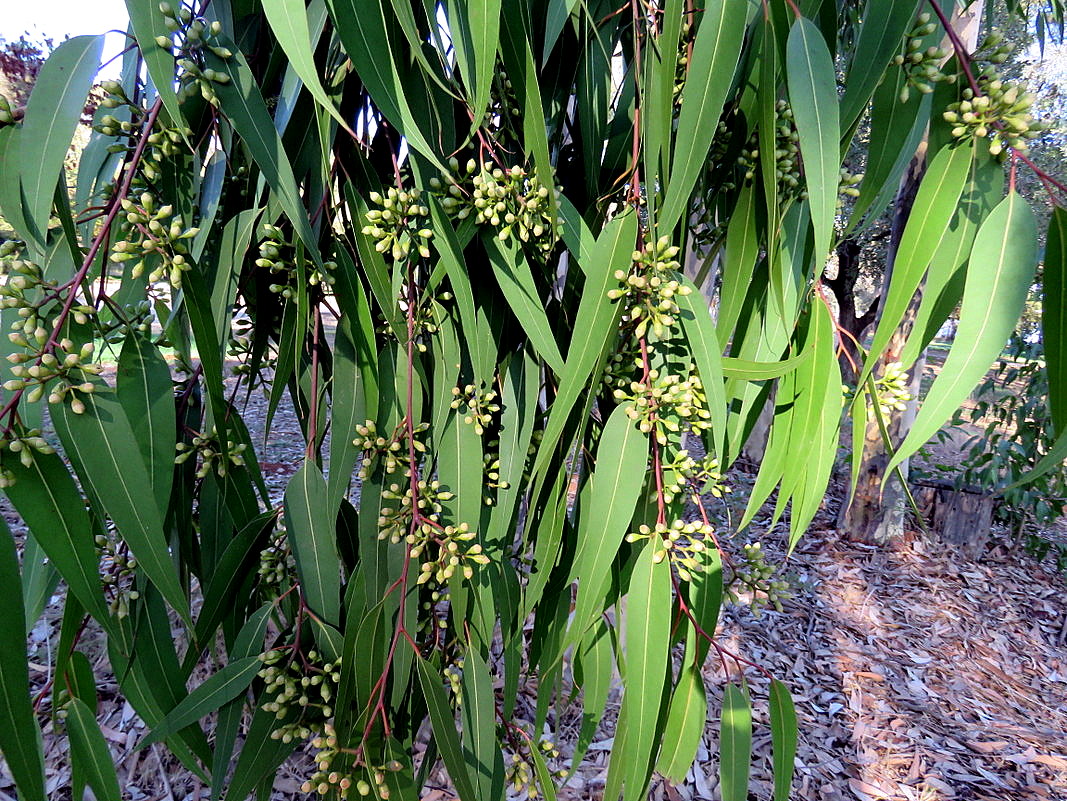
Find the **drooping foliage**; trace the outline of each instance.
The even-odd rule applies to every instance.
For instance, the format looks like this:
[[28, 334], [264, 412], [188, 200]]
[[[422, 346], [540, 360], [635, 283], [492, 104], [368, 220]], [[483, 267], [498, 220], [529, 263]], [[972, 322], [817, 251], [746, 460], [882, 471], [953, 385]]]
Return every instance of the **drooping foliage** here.
[[[910, 2], [508, 0], [216, 0], [196, 6], [128, 0], [134, 46], [123, 55], [121, 80], [109, 82], [76, 174], [64, 175], [63, 161], [100, 61], [100, 37], [75, 37], [55, 49], [24, 109], [0, 109], [0, 210], [19, 238], [3, 246], [5, 367], [0, 465], [5, 493], [26, 524], [21, 567], [9, 542], [0, 563], [15, 609], [0, 627], [0, 745], [25, 799], [44, 799], [41, 741], [28, 695], [22, 640], [60, 579], [67, 589], [53, 684], [34, 706], [64, 716], [76, 778], [104, 799], [118, 792], [105, 741], [94, 723], [95, 684], [77, 645], [87, 619], [103, 630], [118, 690], [181, 763], [227, 800], [267, 793], [278, 766], [299, 746], [315, 753], [307, 791], [412, 800], [440, 762], [463, 801], [503, 798], [507, 785], [552, 796], [565, 768], [578, 769], [616, 687], [622, 692], [604, 798], [643, 799], [654, 772], [680, 782], [692, 765], [709, 713], [705, 662], [729, 672], [717, 718], [722, 798], [747, 798], [754, 703], [769, 708], [776, 800], [789, 797], [797, 732], [789, 689], [776, 678], [763, 699], [743, 679], [747, 662], [714, 639], [723, 597], [740, 576], [772, 604], [780, 587], [765, 580], [758, 548], [739, 567], [723, 549], [706, 507], [770, 398], [774, 419], [743, 525], [773, 496], [794, 545], [820, 508], [837, 454], [842, 407], [838, 328], [821, 277], [836, 238], [884, 211], [924, 134], [930, 166], [900, 247], [877, 341], [896, 324], [925, 277], [915, 355], [962, 298], [960, 336], [898, 460], [946, 420], [999, 353], [1024, 302], [1037, 258], [1033, 216], [1003, 175], [1018, 168], [1033, 127], [1025, 94], [995, 76], [996, 51], [940, 53], [946, 20]], [[249, 392], [267, 393], [267, 428], [283, 401], [294, 407], [307, 448], [282, 497], [271, 497], [241, 409]], [[859, 432], [892, 378], [873, 374], [874, 349], [851, 407]], [[842, 159], [863, 120], [869, 120], [867, 178], [841, 172]], [[551, 732], [565, 703], [581, 721], [574, 753], [558, 754]], [[851, 220], [839, 213], [842, 192], [856, 196]]]

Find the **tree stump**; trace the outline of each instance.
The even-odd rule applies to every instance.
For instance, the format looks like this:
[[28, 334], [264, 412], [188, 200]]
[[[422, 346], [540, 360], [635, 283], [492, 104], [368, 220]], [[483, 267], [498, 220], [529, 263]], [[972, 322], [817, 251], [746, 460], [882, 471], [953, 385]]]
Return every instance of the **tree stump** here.
[[995, 497], [984, 490], [974, 487], [957, 488], [951, 482], [933, 479], [916, 482], [914, 489], [917, 504], [931, 531], [940, 541], [953, 546], [965, 557], [975, 559], [981, 555], [989, 538]]

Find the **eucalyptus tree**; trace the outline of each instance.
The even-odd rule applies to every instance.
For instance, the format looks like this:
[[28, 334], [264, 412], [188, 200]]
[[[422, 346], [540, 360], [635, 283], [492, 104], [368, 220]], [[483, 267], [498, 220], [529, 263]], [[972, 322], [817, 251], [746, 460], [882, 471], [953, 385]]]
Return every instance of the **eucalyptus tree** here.
[[[413, 800], [440, 765], [463, 801], [504, 798], [507, 788], [554, 797], [567, 772], [578, 771], [601, 724], [615, 732], [604, 798], [642, 799], [654, 773], [681, 782], [691, 767], [709, 715], [707, 674], [723, 671], [718, 759], [723, 799], [747, 797], [753, 704], [769, 705], [776, 800], [788, 798], [797, 733], [785, 675], [750, 688], [752, 663], [714, 637], [724, 596], [780, 601], [759, 547], [731, 555], [708, 504], [773, 392], [771, 433], [741, 528], [775, 495], [773, 519], [787, 514], [792, 548], [822, 504], [837, 452], [842, 404], [838, 329], [820, 277], [840, 226], [855, 230], [887, 207], [921, 135], [929, 128], [930, 164], [898, 252], [882, 323], [893, 328], [924, 275], [963, 296], [958, 343], [890, 469], [947, 419], [999, 352], [1021, 309], [1037, 258], [1033, 216], [1012, 185], [1032, 129], [1023, 92], [991, 77], [984, 53], [940, 57], [941, 8], [921, 17], [918, 0], [845, 5], [808, 0], [686, 2], [225, 0], [193, 5], [129, 0], [131, 45], [99, 111], [75, 176], [63, 175], [63, 159], [98, 66], [101, 37], [74, 37], [52, 53], [25, 108], [0, 110], [0, 209], [20, 238], [3, 245], [7, 369], [1, 413], [3, 490], [27, 525], [20, 563], [13, 538], [2, 538], [0, 572], [16, 594], [0, 624], [0, 745], [24, 799], [44, 799], [41, 716], [63, 721], [76, 784], [109, 799], [121, 794], [95, 714], [97, 680], [78, 645], [88, 624], [102, 633], [118, 690], [181, 765], [228, 800], [268, 794], [276, 770], [298, 747], [313, 755], [306, 792]], [[307, 447], [281, 499], [270, 495], [242, 405], [249, 392], [265, 392], [268, 430], [282, 401], [293, 406]], [[51, 683], [30, 698], [24, 639], [60, 579], [67, 587]], [[874, 372], [882, 327], [849, 404], [857, 430], [896, 400], [893, 377]], [[721, 259], [715, 318], [679, 265], [681, 252]], [[842, 158], [863, 118], [871, 130], [865, 177], [841, 173]], [[924, 337], [952, 309], [927, 292], [920, 307]], [[564, 707], [580, 724], [576, 739], [556, 745]], [[849, 219], [837, 221], [841, 194], [854, 196]], [[604, 724], [609, 697], [620, 691], [619, 714]]]

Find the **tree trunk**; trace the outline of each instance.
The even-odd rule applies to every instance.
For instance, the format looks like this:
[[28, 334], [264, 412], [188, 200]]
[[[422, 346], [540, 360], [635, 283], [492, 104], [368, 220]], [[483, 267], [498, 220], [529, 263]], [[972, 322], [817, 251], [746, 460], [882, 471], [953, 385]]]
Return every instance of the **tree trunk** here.
[[[850, 505], [842, 507], [838, 521], [841, 532], [850, 540], [880, 545], [903, 534], [906, 502], [905, 484], [895, 477], [882, 484], [889, 456], [876, 421], [870, 420], [867, 425], [859, 480]], [[898, 196], [892, 225], [882, 292], [883, 298], [893, 273], [893, 262], [925, 168], [926, 144], [925, 139], [920, 145], [904, 178]], [[903, 412], [892, 412], [887, 425], [892, 448], [898, 447], [910, 429], [917, 410], [920, 381], [925, 364], [925, 352], [910, 369], [910, 391], [913, 399]], [[899, 361], [905, 343], [912, 330], [922, 291], [921, 286], [875, 369], [880, 373], [887, 364]], [[951, 25], [970, 49], [976, 46], [985, 0], [978, 0], [966, 10], [955, 7]], [[900, 478], [907, 482], [908, 464], [907, 460], [900, 466]]]

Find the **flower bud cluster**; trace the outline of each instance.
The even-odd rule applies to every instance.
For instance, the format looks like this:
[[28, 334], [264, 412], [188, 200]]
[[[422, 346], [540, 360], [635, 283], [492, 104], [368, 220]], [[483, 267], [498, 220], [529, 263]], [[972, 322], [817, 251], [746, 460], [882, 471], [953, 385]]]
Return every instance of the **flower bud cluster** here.
[[709, 493], [718, 499], [731, 490], [723, 483], [718, 460], [713, 455], [707, 454], [699, 461], [693, 458], [687, 449], [680, 449], [663, 461], [663, 487], [664, 501], [669, 504], [678, 496], [683, 494], [698, 497]]
[[959, 101], [951, 104], [943, 114], [944, 120], [954, 126], [951, 131], [953, 137], [961, 140], [973, 137], [979, 139], [990, 136], [990, 154], [999, 155], [1005, 147], [1024, 152], [1028, 147], [1028, 140], [1036, 138], [1044, 132], [1046, 126], [1035, 121], [1029, 112], [1035, 99], [1019, 84], [1002, 80], [993, 67], [987, 67], [976, 79], [981, 93], [976, 95], [970, 87], [964, 88]]
[[731, 603], [738, 604], [745, 602], [750, 606], [754, 614], [758, 616], [762, 607], [771, 606], [781, 613], [783, 600], [792, 596], [789, 581], [771, 579], [778, 567], [767, 562], [760, 542], [745, 543], [743, 550], [743, 562], [733, 564], [733, 576], [726, 590], [726, 594]]
[[174, 289], [180, 288], [182, 273], [191, 269], [187, 242], [199, 233], [199, 228], [185, 226], [181, 215], [176, 214], [172, 205], [158, 205], [157, 198], [150, 192], [144, 191], [136, 201], [123, 197], [121, 204], [125, 214], [126, 227], [125, 238], [113, 243], [111, 260], [117, 262], [135, 261], [130, 276], [135, 279], [141, 276], [149, 263], [153, 265], [148, 277], [149, 283], [155, 283], [166, 276]]
[[[284, 232], [277, 226], [266, 223], [261, 228], [264, 239], [259, 245], [259, 257], [255, 261], [256, 266], [269, 270], [271, 274], [279, 276], [278, 282], [270, 284], [268, 290], [287, 299], [294, 298], [298, 279], [295, 244], [286, 239]], [[304, 278], [309, 286], [332, 286], [335, 282], [336, 263], [327, 260], [321, 267], [307, 265], [310, 270]]]
[[14, 115], [8, 98], [2, 94], [0, 94], [0, 126], [10, 125], [14, 123]]
[[608, 297], [613, 301], [623, 299], [626, 305], [626, 314], [629, 320], [637, 325], [633, 336], [639, 339], [645, 335], [650, 326], [655, 337], [662, 338], [668, 328], [674, 325], [679, 309], [675, 297], [688, 295], [691, 290], [679, 280], [680, 263], [676, 259], [680, 249], [670, 244], [669, 237], [663, 236], [654, 243], [647, 243], [644, 249], [633, 252], [630, 272], [616, 271], [614, 277], [621, 283], [621, 288], [609, 290]]
[[371, 192], [368, 198], [374, 206], [364, 214], [367, 221], [361, 232], [375, 240], [375, 249], [381, 253], [389, 253], [395, 261], [407, 260], [413, 247], [421, 258], [430, 258], [429, 242], [433, 237], [433, 232], [429, 225], [429, 208], [421, 202], [421, 191], [416, 188], [406, 190], [390, 187], [384, 196], [377, 192]]
[[55, 449], [42, 437], [40, 429], [31, 429], [20, 435], [11, 435], [7, 437], [0, 438], [0, 450], [5, 450], [18, 454], [21, 463], [28, 468], [33, 465], [33, 453], [39, 453], [45, 455], [55, 454]]
[[391, 793], [387, 780], [387, 773], [400, 771], [403, 767], [399, 761], [393, 759], [381, 766], [365, 766], [355, 759], [351, 751], [341, 747], [333, 724], [325, 723], [320, 734], [312, 740], [312, 745], [317, 751], [314, 758], [317, 770], [300, 787], [302, 793], [316, 793], [321, 796], [330, 795], [334, 798], [344, 799], [370, 797], [387, 800]]
[[178, 454], [175, 458], [175, 464], [181, 464], [198, 454], [202, 463], [196, 474], [196, 478], [204, 478], [214, 468], [220, 477], [225, 477], [230, 466], [239, 467], [245, 464], [243, 455], [247, 448], [246, 444], [227, 439], [225, 460], [222, 456], [219, 435], [214, 425], [209, 433], [196, 435], [190, 444], [180, 442], [175, 445]]
[[[17, 309], [16, 318], [10, 325], [12, 332], [8, 338], [18, 346], [31, 349], [36, 357], [40, 349], [34, 347], [47, 343], [47, 331], [53, 327], [51, 320], [53, 310], [58, 310], [60, 295], [57, 285], [45, 279], [40, 266], [33, 262], [19, 257], [20, 244], [17, 240], [9, 240], [0, 245], [0, 274], [7, 280], [0, 284], [0, 309]], [[85, 324], [96, 311], [90, 306], [76, 304], [71, 307], [71, 315], [79, 325]], [[43, 332], [46, 338], [37, 342]], [[20, 358], [17, 363], [28, 360]], [[32, 339], [36, 345], [30, 345]]]
[[[8, 391], [26, 391], [26, 401], [31, 403], [39, 401], [48, 390], [47, 400], [51, 404], [62, 403], [69, 396], [71, 400], [71, 410], [78, 415], [86, 409], [82, 396], [97, 392], [98, 386], [91, 381], [86, 379], [86, 375], [98, 375], [104, 369], [101, 364], [90, 361], [94, 348], [91, 342], [78, 347], [69, 339], [64, 338], [51, 349], [46, 349], [49, 333], [42, 327], [38, 327], [29, 340], [21, 331], [8, 335], [12, 343], [29, 351], [10, 353], [6, 359], [13, 364], [9, 371], [15, 377], [3, 383], [3, 388]], [[50, 387], [46, 386], [56, 378], [58, 383]]]
[[[532, 762], [533, 757], [518, 751], [514, 751], [505, 766], [505, 782], [510, 785], [515, 794], [519, 794], [525, 791], [528, 798], [535, 799], [539, 797], [540, 792], [534, 780], [535, 772]], [[538, 746], [543, 758], [547, 760], [558, 760], [561, 752], [551, 740], [542, 740]], [[565, 779], [569, 772], [561, 767], [550, 772], [555, 779]]]
[[943, 73], [940, 68], [949, 53], [937, 46], [924, 46], [925, 38], [937, 31], [937, 25], [931, 19], [931, 15], [925, 12], [919, 15], [914, 25], [905, 37], [904, 51], [894, 57], [893, 64], [903, 69], [906, 82], [899, 95], [900, 103], [907, 103], [910, 97], [910, 89], [913, 88], [924, 95], [933, 92], [933, 84], [944, 81], [951, 84], [957, 80], [957, 73]]
[[886, 365], [882, 375], [875, 380], [876, 397], [881, 415], [886, 418], [894, 411], [904, 411], [908, 402], [913, 399], [910, 389], [910, 380], [907, 372], [899, 361]]
[[[386, 475], [391, 476], [400, 472], [403, 466], [403, 478], [410, 478], [410, 467], [406, 467], [406, 458], [401, 461], [408, 451], [406, 444], [406, 433], [403, 427], [399, 428], [388, 438], [380, 435], [373, 420], [368, 420], [356, 427], [356, 438], [352, 441], [364, 454], [358, 475], [361, 480], [366, 480], [375, 464], [381, 462]], [[426, 445], [416, 436], [410, 444], [418, 454], [426, 453]], [[424, 434], [429, 428], [428, 424], [422, 423], [414, 427], [414, 434]]]
[[543, 183], [535, 168], [529, 171], [519, 166], [503, 169], [487, 161], [480, 165], [471, 158], [462, 170], [457, 159], [452, 158], [449, 165], [455, 175], [444, 174], [439, 178], [431, 179], [431, 188], [443, 194], [441, 203], [451, 217], [462, 220], [472, 216], [479, 225], [487, 225], [495, 229], [498, 240], [509, 241], [515, 234], [523, 244], [528, 245], [542, 257], [547, 257], [555, 247], [563, 224], [553, 215], [551, 188]]
[[839, 174], [838, 196], [837, 203], [839, 210], [843, 204], [845, 196], [854, 198], [860, 196], [860, 190], [857, 188], [864, 178], [864, 174], [860, 173], [850, 173], [847, 168], [841, 167]]
[[705, 555], [708, 547], [704, 540], [714, 538], [714, 529], [710, 524], [699, 521], [686, 522], [676, 519], [671, 524], [657, 523], [653, 526], [642, 524], [636, 532], [632, 532], [626, 536], [626, 542], [634, 542], [650, 538], [656, 548], [652, 560], [657, 563], [668, 557], [676, 570], [681, 581], [690, 581], [693, 574], [703, 570]]
[[156, 37], [155, 42], [157, 46], [177, 56], [177, 63], [180, 68], [178, 98], [181, 103], [199, 93], [209, 104], [219, 105], [214, 86], [230, 83], [230, 77], [227, 73], [204, 67], [204, 50], [208, 50], [220, 59], [229, 60], [234, 55], [229, 49], [219, 44], [217, 38], [223, 32], [220, 21], [209, 21], [202, 17], [194, 15], [190, 9], [179, 3], [177, 10], [168, 2], [160, 2], [158, 6], [170, 35]]
[[140, 598], [139, 592], [129, 588], [133, 580], [138, 562], [128, 551], [124, 543], [118, 542], [108, 535], [100, 534], [93, 538], [100, 564], [100, 579], [105, 592], [113, 596], [109, 605], [111, 612], [121, 618], [126, 617], [129, 611], [129, 603]]
[[[511, 483], [500, 480], [499, 440], [494, 440], [488, 444], [486, 453], [483, 458], [483, 489], [490, 490], [508, 489]], [[488, 506], [494, 505], [495, 501], [492, 493], [487, 491], [483, 501]]]
[[462, 681], [464, 660], [460, 657], [452, 664], [448, 665], [443, 669], [442, 673], [447, 683], [456, 708], [462, 707]]
[[[458, 571], [469, 581], [473, 576], [474, 566], [489, 563], [479, 543], [473, 542], [478, 536], [465, 522], [447, 526], [441, 518], [444, 504], [455, 496], [435, 480], [418, 480], [413, 490], [411, 483], [411, 465], [407, 463], [408, 449], [403, 441], [406, 437], [403, 426], [389, 439], [378, 435], [373, 420], [357, 427], [357, 437], [353, 442], [366, 452], [359, 476], [366, 479], [376, 459], [380, 460], [388, 477], [402, 472], [405, 481], [390, 483], [381, 490], [382, 499], [391, 503], [381, 507], [378, 520], [379, 538], [393, 544], [406, 543], [410, 557], [421, 561], [417, 583], [421, 584], [433, 580], [440, 584], [448, 581]], [[417, 452], [425, 453], [425, 445], [415, 438], [411, 443]], [[428, 431], [428, 424], [421, 424], [414, 429], [416, 434]]]
[[684, 427], [697, 434], [711, 428], [710, 413], [708, 409], [703, 385], [694, 367], [690, 366], [683, 376], [654, 369], [649, 372], [648, 380], [631, 381], [629, 393], [621, 389], [614, 392], [614, 397], [621, 402], [629, 401], [628, 417], [636, 422], [642, 432], [653, 434], [660, 445], [667, 445], [669, 434], [680, 434]]
[[[791, 107], [787, 101], [778, 100], [775, 107], [776, 116], [775, 129], [775, 172], [780, 194], [786, 197], [807, 198], [807, 193], [802, 175], [799, 145], [799, 136]], [[754, 180], [761, 155], [758, 145], [758, 134], [754, 134], [747, 150], [743, 149], [737, 160], [739, 165], [744, 171], [744, 180], [749, 181]]]
[[272, 732], [272, 738], [288, 743], [307, 738], [333, 716], [332, 704], [340, 678], [340, 659], [330, 663], [314, 650], [304, 655], [285, 649], [267, 651], [259, 657], [263, 665], [257, 674], [265, 683], [263, 695], [273, 699], [262, 704], [264, 711], [275, 713], [277, 720], [283, 720], [295, 714], [296, 719], [281, 726]]
[[[130, 100], [121, 84], [116, 81], [105, 81], [103, 86], [108, 95], [100, 104], [106, 108], [113, 109], [123, 107], [129, 110], [130, 120], [121, 120], [110, 114], [103, 116], [94, 126], [94, 131], [106, 136], [124, 139], [124, 143], [117, 143], [107, 148], [110, 153], [130, 152], [136, 147], [142, 134], [143, 121], [146, 115], [145, 109]], [[134, 185], [135, 193], [149, 189], [149, 183], [157, 179], [163, 162], [179, 154], [181, 143], [193, 135], [192, 130], [186, 127], [164, 127], [157, 121], [155, 130], [148, 133]], [[114, 192], [114, 184], [107, 189]]]
[[496, 401], [498, 397], [497, 393], [491, 389], [480, 391], [471, 383], [461, 389], [453, 386], [452, 393], [454, 398], [450, 404], [451, 408], [458, 411], [466, 407], [467, 412], [463, 419], [465, 424], [473, 425], [476, 433], [481, 436], [487, 427], [491, 425], [494, 415], [500, 411], [501, 407]]
[[498, 58], [494, 74], [490, 106], [483, 117], [483, 125], [487, 127], [504, 127], [508, 118], [521, 116], [521, 111], [513, 84], [504, 68], [500, 59]]
[[276, 592], [287, 583], [291, 581], [295, 574], [295, 559], [289, 546], [286, 529], [282, 528], [272, 532], [268, 545], [260, 552], [259, 567], [257, 571], [261, 585]]

